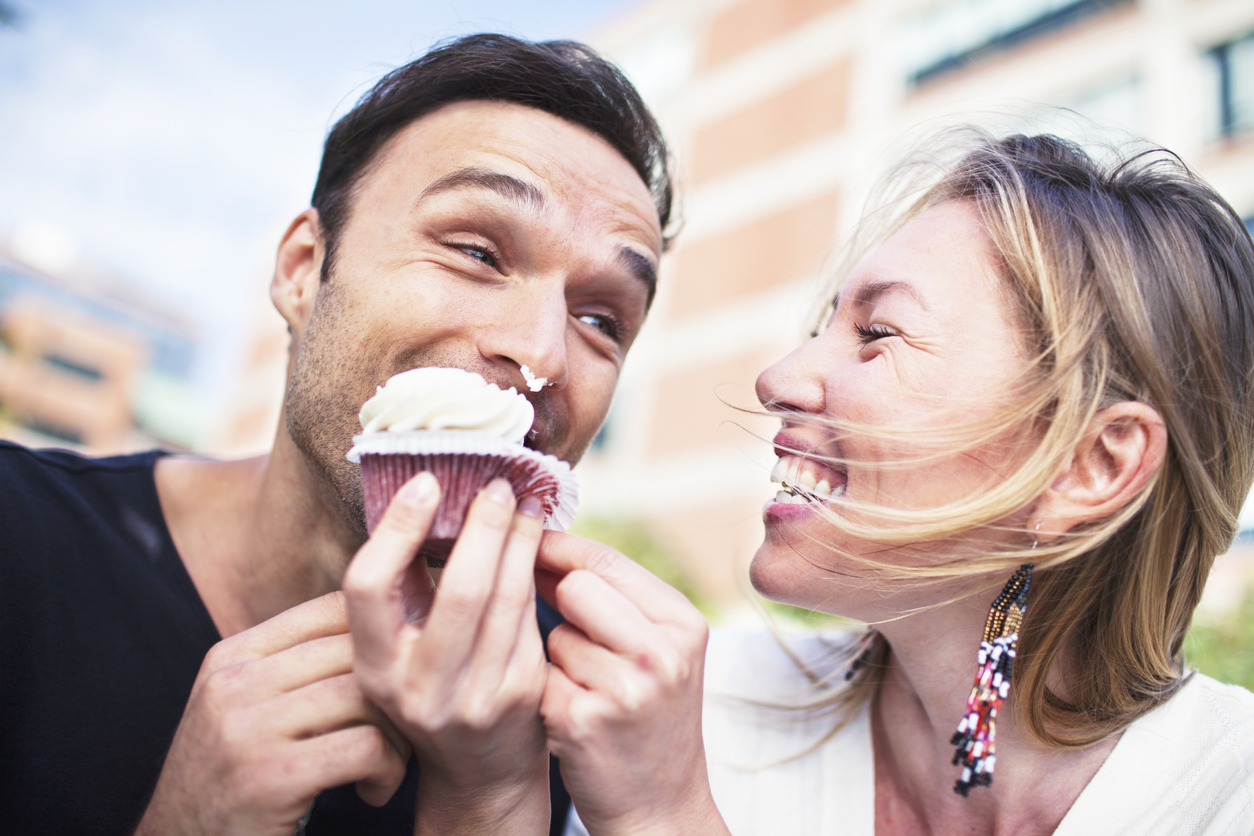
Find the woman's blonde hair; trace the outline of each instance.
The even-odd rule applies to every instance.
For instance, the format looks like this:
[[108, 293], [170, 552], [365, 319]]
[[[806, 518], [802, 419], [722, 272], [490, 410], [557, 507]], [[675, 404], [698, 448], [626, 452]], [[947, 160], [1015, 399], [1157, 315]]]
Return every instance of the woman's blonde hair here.
[[[1049, 486], [1099, 410], [1116, 402], [1139, 401], [1158, 411], [1169, 437], [1165, 463], [1134, 500], [1110, 518], [1079, 527], [1031, 552], [1029, 531], [1020, 546], [937, 565], [903, 568], [864, 557], [859, 560], [878, 568], [922, 579], [981, 574], [1031, 561], [1037, 566], [1014, 669], [1013, 707], [1032, 735], [1058, 746], [1084, 746], [1116, 732], [1172, 695], [1183, 682], [1182, 644], [1214, 558], [1228, 549], [1238, 529], [1238, 515], [1254, 478], [1254, 244], [1238, 215], [1173, 155], [1161, 150], [1117, 154], [1103, 163], [1074, 143], [1050, 135], [994, 137], [968, 130], [955, 160], [945, 164], [933, 153], [898, 170], [890, 220], [853, 250], [857, 257], [927, 208], [951, 200], [974, 206], [1000, 257], [1004, 281], [1033, 359], [1012, 405], [991, 417], [932, 433], [948, 453], [1000, 434], [1036, 440], [1013, 471], [981, 493], [927, 513], [880, 508], [861, 514], [829, 514], [834, 526], [863, 538], [903, 546], [997, 526], [1023, 512]], [[852, 685], [826, 704], [846, 714], [874, 693], [888, 648], [882, 636], [873, 632]], [[899, 430], [832, 423], [836, 429], [900, 437]], [[1061, 672], [1066, 687], [1059, 693], [1048, 684]], [[930, 185], [918, 188], [920, 171]]]

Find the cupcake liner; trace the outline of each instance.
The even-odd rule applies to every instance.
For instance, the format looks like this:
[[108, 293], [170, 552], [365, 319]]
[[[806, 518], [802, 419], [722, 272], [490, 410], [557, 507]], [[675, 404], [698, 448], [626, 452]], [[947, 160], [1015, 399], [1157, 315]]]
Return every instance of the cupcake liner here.
[[361, 463], [364, 505], [367, 529], [371, 533], [394, 495], [407, 480], [422, 471], [432, 472], [441, 486], [441, 501], [430, 532], [419, 552], [433, 565], [441, 565], [453, 547], [473, 498], [494, 478], [501, 477], [509, 481], [518, 500], [535, 495], [541, 502], [547, 529], [565, 530], [573, 521], [578, 501], [577, 482], [567, 463], [493, 436], [461, 431], [416, 431], [395, 433], [383, 432], [356, 436], [348, 460]]

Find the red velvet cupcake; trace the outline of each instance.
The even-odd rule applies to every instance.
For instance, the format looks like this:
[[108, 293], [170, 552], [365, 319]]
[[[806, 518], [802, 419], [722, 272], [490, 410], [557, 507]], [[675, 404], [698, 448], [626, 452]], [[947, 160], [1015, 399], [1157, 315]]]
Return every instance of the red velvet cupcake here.
[[521, 445], [535, 417], [530, 402], [512, 388], [504, 391], [476, 374], [453, 368], [417, 368], [394, 376], [363, 406], [360, 417], [364, 432], [356, 437], [347, 459], [361, 464], [366, 527], [371, 533], [395, 493], [410, 478], [423, 470], [433, 473], [441, 487], [441, 501], [433, 525], [419, 552], [432, 567], [442, 566], [451, 551], [475, 495], [494, 478], [501, 477], [509, 481], [518, 500], [534, 495], [541, 500], [546, 528], [564, 531], [573, 521], [578, 501], [578, 485], [567, 463]]

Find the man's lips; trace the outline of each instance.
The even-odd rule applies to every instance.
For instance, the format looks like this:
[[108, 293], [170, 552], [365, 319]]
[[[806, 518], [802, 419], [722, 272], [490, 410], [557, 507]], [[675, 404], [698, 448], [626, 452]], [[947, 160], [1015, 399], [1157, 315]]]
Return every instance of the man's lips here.
[[532, 428], [527, 433], [523, 443], [525, 447], [545, 453], [545, 447], [548, 440], [548, 434], [547, 430], [544, 426], [533, 424]]
[[525, 395], [532, 406], [534, 411], [533, 425], [526, 435], [523, 443], [525, 447], [544, 453], [551, 453], [549, 445], [564, 436], [554, 434], [554, 407], [542, 393], [537, 393], [530, 395]]

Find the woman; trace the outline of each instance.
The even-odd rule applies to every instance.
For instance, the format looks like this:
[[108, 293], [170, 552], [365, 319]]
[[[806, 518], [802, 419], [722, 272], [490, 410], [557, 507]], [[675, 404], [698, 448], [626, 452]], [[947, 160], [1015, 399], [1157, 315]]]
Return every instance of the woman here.
[[[1254, 246], [1239, 219], [1219, 197], [1168, 154], [1144, 154], [1106, 165], [1054, 136], [981, 137], [935, 175], [847, 272], [820, 331], [758, 378], [758, 397], [783, 423], [774, 441], [780, 492], [764, 508], [766, 535], [750, 569], [754, 587], [771, 599], [864, 621], [874, 628], [855, 643], [803, 645], [796, 660], [760, 641], [717, 636], [705, 658], [705, 625], [684, 599], [608, 549], [574, 538], [546, 535], [539, 561], [554, 575], [547, 591], [569, 621], [548, 639], [552, 664], [542, 706], [548, 737], [584, 823], [591, 833], [1250, 833], [1254, 823], [1254, 696], [1184, 669], [1180, 649], [1213, 559], [1229, 547], [1254, 471]], [[705, 739], [701, 736], [703, 662], [706, 666]]]

